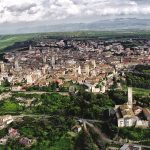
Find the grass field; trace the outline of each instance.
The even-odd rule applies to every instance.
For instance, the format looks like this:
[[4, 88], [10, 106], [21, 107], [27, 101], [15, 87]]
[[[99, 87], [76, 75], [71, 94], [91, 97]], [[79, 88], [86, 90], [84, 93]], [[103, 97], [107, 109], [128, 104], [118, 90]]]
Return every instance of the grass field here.
[[0, 36], [0, 50], [2, 50], [7, 47], [12, 45], [16, 42], [20, 42], [25, 41], [31, 39], [35, 37], [37, 37], [37, 35], [35, 34], [25, 34], [23, 35], [12, 35]]
[[[149, 89], [137, 88], [133, 87], [132, 90], [133, 88], [133, 95], [137, 95], [148, 96], [150, 95], [150, 90]], [[127, 87], [124, 87], [123, 90], [127, 92], [128, 88], [127, 90]]]
[[150, 94], [150, 90], [146, 89], [138, 88], [133, 88], [133, 94], [137, 94], [145, 96], [149, 96]]
[[16, 42], [19, 42], [29, 40], [33, 38], [38, 38], [46, 36], [54, 37], [70, 37], [87, 38], [117, 38], [121, 39], [119, 38], [137, 37], [138, 38], [143, 37], [147, 38], [146, 37], [150, 38], [150, 31], [144, 31], [140, 30], [142, 31], [87, 31], [69, 32], [60, 32], [42, 33], [33, 33], [29, 34], [11, 35], [0, 35], [0, 51], [1, 51], [5, 48], [12, 45]]

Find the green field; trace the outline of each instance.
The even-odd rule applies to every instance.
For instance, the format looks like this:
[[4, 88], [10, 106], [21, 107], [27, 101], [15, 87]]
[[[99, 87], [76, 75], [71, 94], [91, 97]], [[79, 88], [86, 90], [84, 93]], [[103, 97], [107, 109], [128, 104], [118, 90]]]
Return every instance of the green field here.
[[28, 34], [10, 35], [0, 35], [0, 50], [2, 50], [7, 47], [13, 45], [14, 43], [29, 40], [34, 38], [39, 39], [41, 37], [49, 36], [54, 38], [61, 37], [70, 37], [87, 38], [120, 38], [118, 39], [122, 38], [137, 37], [137, 38], [144, 37], [150, 38], [150, 31], [146, 31], [140, 30], [142, 31], [87, 31], [69, 32], [59, 32], [41, 33], [34, 33]]
[[[134, 95], [138, 95], [149, 96], [150, 94], [150, 90], [149, 89], [137, 88], [133, 87], [132, 90], [133, 88], [133, 93]], [[123, 90], [127, 92], [128, 88], [127, 90], [127, 87], [124, 87]]]
[[12, 45], [17, 42], [20, 42], [25, 41], [31, 39], [38, 36], [36, 35], [38, 34], [26, 34], [22, 35], [8, 35], [0, 36], [0, 50], [2, 50], [7, 47]]
[[145, 96], [149, 96], [150, 94], [150, 90], [146, 89], [138, 88], [133, 88], [133, 94], [136, 94]]

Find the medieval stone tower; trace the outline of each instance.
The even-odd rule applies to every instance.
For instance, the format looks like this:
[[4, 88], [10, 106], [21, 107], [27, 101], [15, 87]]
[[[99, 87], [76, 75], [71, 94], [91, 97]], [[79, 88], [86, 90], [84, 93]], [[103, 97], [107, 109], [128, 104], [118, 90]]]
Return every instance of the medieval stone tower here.
[[132, 109], [133, 104], [133, 100], [132, 91], [132, 87], [128, 87], [128, 103], [127, 103], [130, 109], [131, 107]]

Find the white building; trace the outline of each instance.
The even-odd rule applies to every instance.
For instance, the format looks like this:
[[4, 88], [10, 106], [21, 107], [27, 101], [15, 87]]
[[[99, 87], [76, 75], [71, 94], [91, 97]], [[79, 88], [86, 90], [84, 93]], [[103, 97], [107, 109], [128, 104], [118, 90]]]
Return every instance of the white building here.
[[3, 61], [1, 61], [0, 64], [0, 72], [3, 73], [5, 72], [5, 66]]
[[0, 119], [0, 129], [3, 129], [4, 128], [9, 124], [13, 122], [13, 117], [10, 115], [4, 115], [6, 116], [1, 116]]
[[26, 76], [27, 84], [32, 84], [33, 82], [32, 75], [31, 74]]
[[82, 74], [81, 67], [79, 64], [78, 70], [78, 74], [81, 75]]
[[12, 86], [11, 89], [11, 91], [21, 91], [22, 89], [22, 87], [20, 86]]
[[116, 105], [115, 108], [117, 118], [118, 126], [119, 127], [130, 127], [134, 125], [135, 125], [137, 118], [134, 113], [132, 109], [132, 104], [133, 106], [132, 101], [132, 88], [128, 88], [128, 100], [127, 104], [120, 105]]
[[141, 112], [145, 110], [145, 109], [142, 108], [138, 106], [135, 106], [133, 107], [132, 89], [130, 86], [128, 89], [128, 102], [126, 104], [120, 105], [116, 105], [115, 108], [117, 119], [118, 128], [119, 127], [129, 127], [133, 126], [138, 127], [148, 128], [149, 126], [148, 118], [147, 120], [141, 120], [138, 116]]
[[116, 109], [117, 120], [118, 122], [118, 127], [130, 127], [134, 125], [135, 125], [136, 119], [136, 117], [133, 112], [131, 108], [129, 108], [129, 106], [125, 104], [120, 106]]

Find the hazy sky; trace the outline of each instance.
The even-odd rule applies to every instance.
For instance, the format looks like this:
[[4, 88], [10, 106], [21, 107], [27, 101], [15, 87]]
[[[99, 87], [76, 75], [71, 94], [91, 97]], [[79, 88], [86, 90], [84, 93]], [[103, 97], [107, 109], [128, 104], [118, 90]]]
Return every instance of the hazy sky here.
[[73, 22], [71, 21], [78, 22], [82, 22], [87, 21], [98, 20], [104, 18], [128, 17], [143, 17], [141, 16], [148, 17], [150, 14], [150, 0], [0, 0], [0, 24], [7, 23], [33, 22], [37, 22], [46, 21], [51, 23], [68, 22]]
[[[111, 24], [112, 19], [121, 18], [135, 18], [139, 19], [143, 18], [147, 20], [146, 25], [149, 26], [150, 18], [150, 0], [0, 0], [0, 34], [10, 34], [23, 33], [38, 32], [61, 31], [68, 31], [69, 29], [65, 26], [63, 29], [55, 25], [55, 30], [51, 25], [61, 24], [68, 23], [85, 23], [106, 20], [107, 24]], [[143, 23], [140, 19], [137, 23], [137, 20], [133, 26], [131, 22], [131, 24], [133, 27], [139, 24]], [[71, 30], [80, 30], [80, 28], [75, 28], [70, 29]], [[113, 25], [114, 27], [116, 22], [117, 24], [117, 20], [115, 20]], [[145, 23], [143, 26], [139, 28], [145, 27]]]

